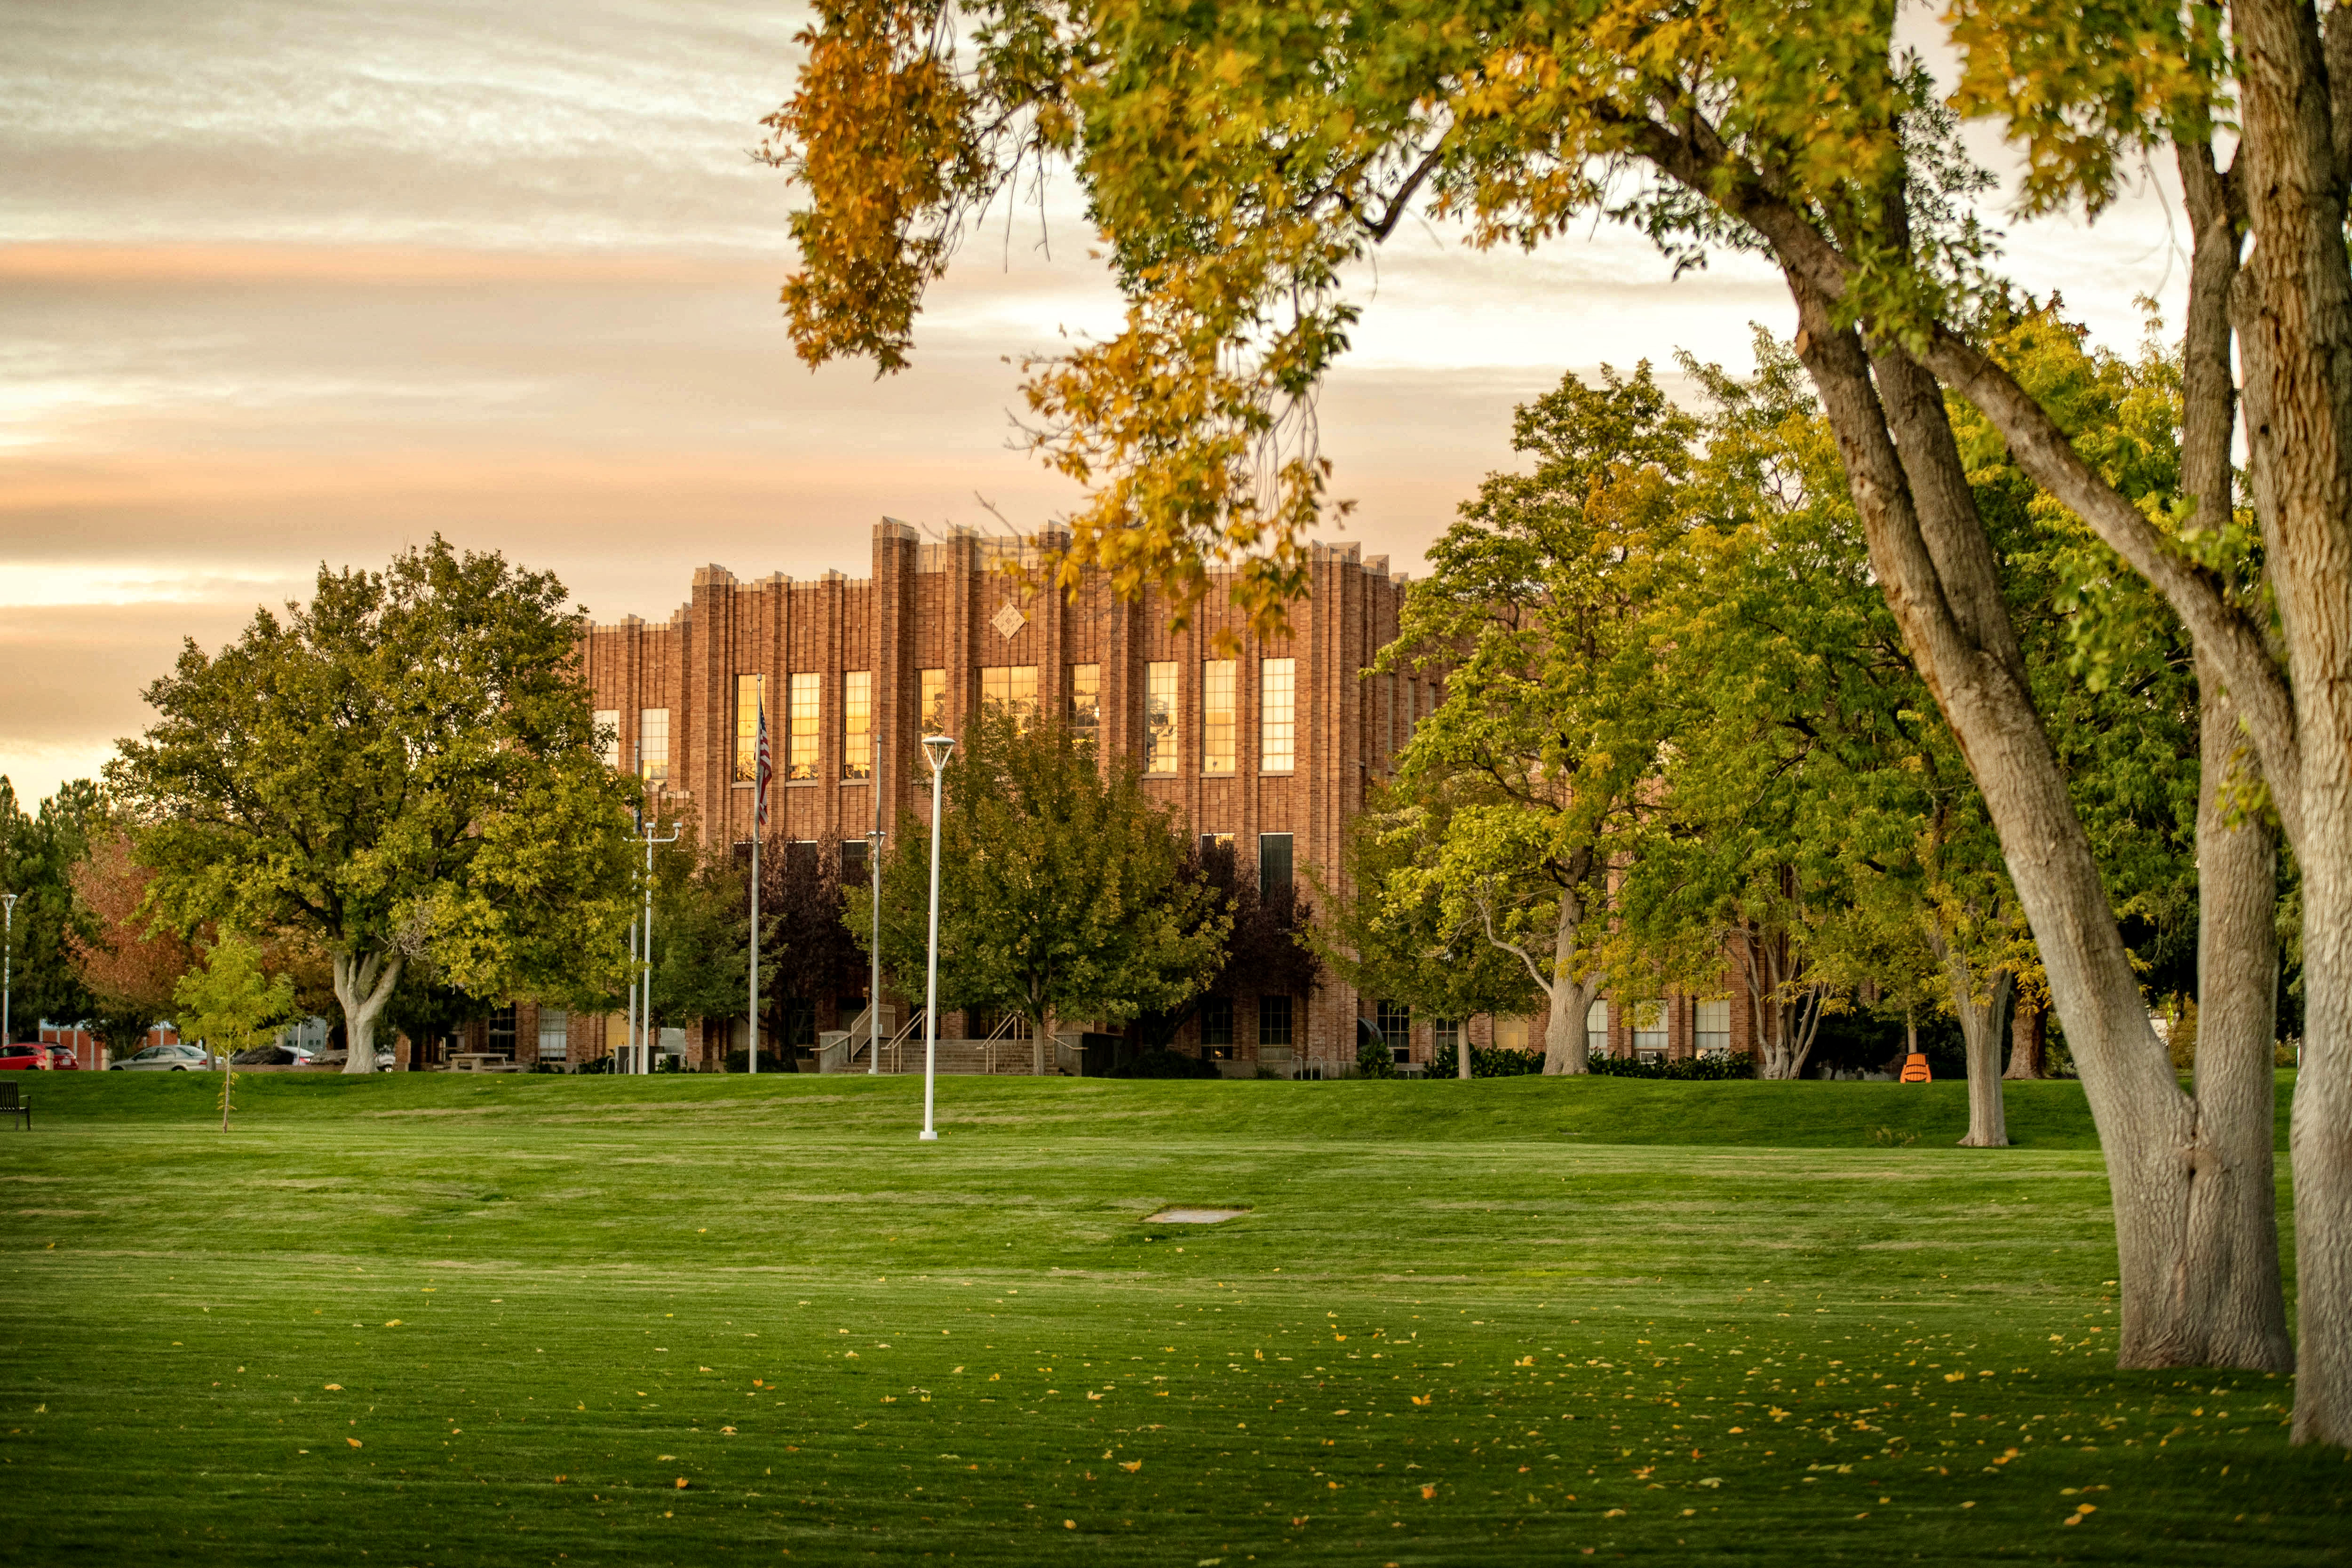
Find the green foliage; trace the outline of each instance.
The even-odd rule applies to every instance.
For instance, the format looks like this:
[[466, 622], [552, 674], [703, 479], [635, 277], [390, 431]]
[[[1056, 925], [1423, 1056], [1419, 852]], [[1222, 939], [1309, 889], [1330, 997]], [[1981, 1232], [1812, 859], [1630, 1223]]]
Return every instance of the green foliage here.
[[1357, 1054], [1357, 1066], [1359, 1078], [1384, 1079], [1398, 1077], [1392, 1052], [1384, 1040], [1377, 1037], [1366, 1037], [1360, 1042]]
[[221, 937], [205, 953], [203, 964], [182, 977], [175, 989], [176, 1024], [184, 1039], [203, 1042], [216, 1054], [232, 1055], [269, 1042], [294, 1016], [294, 984], [289, 977], [266, 973], [259, 946], [231, 932]]
[[88, 914], [76, 901], [72, 868], [88, 853], [93, 825], [104, 820], [97, 786], [88, 781], [69, 782], [27, 814], [6, 777], [0, 775], [0, 890], [18, 894], [9, 928], [12, 1026], [28, 1037], [42, 1018], [69, 1023], [88, 1017], [93, 1005], [74, 963], [74, 942], [94, 935]]
[[1595, 1076], [1660, 1080], [1694, 1081], [1724, 1081], [1756, 1079], [1755, 1059], [1749, 1055], [1699, 1056], [1654, 1061], [1595, 1054], [1589, 1058], [1589, 1071]]
[[1397, 793], [1376, 786], [1353, 823], [1344, 850], [1349, 897], [1324, 896], [1325, 915], [1309, 938], [1325, 962], [1361, 995], [1396, 1002], [1439, 1017], [1465, 1017], [1482, 1012], [1525, 1013], [1539, 995], [1520, 959], [1485, 941], [1483, 933], [1465, 923], [1460, 904], [1449, 912], [1438, 880], [1426, 873], [1444, 842], [1448, 816], [1443, 796], [1413, 805], [1401, 803]]
[[242, 637], [211, 656], [189, 642], [173, 671], [147, 692], [159, 718], [143, 737], [124, 742], [108, 780], [139, 824], [140, 855], [157, 872], [152, 908], [183, 926], [215, 919], [249, 930], [297, 929], [336, 954], [389, 963], [405, 952], [430, 955], [445, 983], [474, 994], [593, 994], [618, 989], [621, 936], [631, 909], [627, 837], [632, 785], [598, 762], [589, 695], [574, 662], [582, 620], [551, 574], [513, 569], [497, 553], [461, 555], [438, 538], [376, 572], [320, 570], [311, 603], [258, 614]]
[[290, 978], [265, 973], [260, 947], [233, 932], [224, 933], [205, 953], [204, 963], [183, 976], [175, 988], [176, 1023], [183, 1040], [202, 1041], [220, 1060], [220, 1107], [224, 1131], [228, 1126], [234, 1081], [234, 1057], [238, 1053], [269, 1042], [295, 1015], [295, 987]]
[[[741, 1018], [749, 1011], [749, 866], [724, 846], [704, 850], [691, 823], [665, 820], [656, 836], [679, 828], [677, 842], [655, 847], [653, 897], [655, 918], [651, 1010], [654, 1026], [684, 1027], [698, 1020]], [[780, 951], [773, 943], [762, 949], [762, 973], [772, 984]]]
[[[943, 1010], [985, 1008], [1019, 1015], [1042, 1037], [1053, 1018], [1124, 1023], [1149, 1010], [1172, 1008], [1198, 992], [1219, 964], [1230, 923], [1207, 882], [1184, 877], [1185, 853], [1171, 816], [1146, 796], [1129, 763], [1100, 770], [1093, 754], [1051, 723], [1021, 730], [1013, 716], [992, 709], [971, 722], [945, 775], [946, 810], [940, 830], [940, 1003]], [[922, 997], [928, 942], [929, 831], [910, 817], [902, 827], [884, 871], [881, 955], [903, 994]], [[875, 940], [866, 901], [846, 900], [848, 924], [861, 944]]]

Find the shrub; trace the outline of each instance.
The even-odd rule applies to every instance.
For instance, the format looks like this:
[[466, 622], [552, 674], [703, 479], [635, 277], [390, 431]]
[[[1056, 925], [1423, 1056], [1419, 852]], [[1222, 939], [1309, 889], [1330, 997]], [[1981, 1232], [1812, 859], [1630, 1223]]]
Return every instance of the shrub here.
[[1367, 1038], [1360, 1046], [1357, 1059], [1358, 1077], [1363, 1078], [1388, 1079], [1398, 1077], [1391, 1050], [1382, 1039]]
[[1104, 1076], [1116, 1079], [1214, 1079], [1222, 1076], [1213, 1061], [1159, 1047], [1149, 1047], [1111, 1068]]
[[1753, 1058], [1748, 1054], [1691, 1058], [1654, 1062], [1596, 1055], [1588, 1058], [1588, 1069], [1594, 1075], [1657, 1079], [1712, 1081], [1753, 1078], [1754, 1072]]
[[1541, 1073], [1544, 1060], [1543, 1052], [1496, 1047], [1482, 1048], [1471, 1047], [1470, 1053], [1472, 1078], [1490, 1078], [1537, 1075]]

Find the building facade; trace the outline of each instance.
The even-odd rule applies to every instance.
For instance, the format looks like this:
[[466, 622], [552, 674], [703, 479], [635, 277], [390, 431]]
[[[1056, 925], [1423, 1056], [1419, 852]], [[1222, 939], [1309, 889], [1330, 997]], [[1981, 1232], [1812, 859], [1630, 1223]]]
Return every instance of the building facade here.
[[[756, 716], [766, 703], [773, 763], [771, 836], [837, 848], [856, 865], [877, 811], [885, 835], [929, 810], [921, 735], [957, 732], [985, 701], [1060, 718], [1097, 739], [1099, 755], [1134, 760], [1149, 794], [1174, 809], [1187, 832], [1230, 840], [1238, 862], [1268, 889], [1309, 879], [1338, 890], [1345, 831], [1418, 719], [1435, 710], [1438, 682], [1412, 674], [1367, 675], [1377, 651], [1396, 636], [1406, 579], [1352, 546], [1311, 546], [1308, 588], [1282, 638], [1253, 637], [1214, 579], [1188, 626], [1175, 628], [1164, 595], [1122, 601], [1098, 572], [1066, 597], [1035, 572], [1056, 538], [1017, 541], [960, 531], [933, 541], [888, 520], [876, 526], [866, 575], [740, 580], [716, 564], [695, 572], [688, 599], [663, 624], [633, 618], [589, 629], [581, 653], [614, 765], [639, 773], [671, 803], [689, 803], [707, 844], [742, 844], [752, 835]], [[1233, 1071], [1318, 1069], [1355, 1061], [1360, 1016], [1410, 1034], [1412, 1059], [1449, 1070], [1456, 1029], [1476, 1045], [1541, 1045], [1542, 1019], [1405, 1020], [1328, 973], [1311, 996], [1219, 997], [1180, 1036], [1180, 1047], [1230, 1059]], [[1671, 998], [1595, 1012], [1594, 1046], [1678, 1055], [1717, 1046], [1745, 1049], [1745, 1007]], [[568, 1020], [572, 1059], [602, 1054], [617, 1029], [585, 1016]], [[845, 1022], [856, 1001], [820, 997], [821, 1027]], [[966, 1034], [971, 1020], [943, 1018], [942, 1036]]]

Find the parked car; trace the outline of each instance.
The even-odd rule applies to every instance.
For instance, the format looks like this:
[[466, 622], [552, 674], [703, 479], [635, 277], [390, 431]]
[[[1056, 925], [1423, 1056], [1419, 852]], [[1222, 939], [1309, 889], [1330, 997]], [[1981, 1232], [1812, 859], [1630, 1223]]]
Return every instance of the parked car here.
[[230, 1059], [236, 1067], [278, 1066], [297, 1066], [307, 1067], [320, 1065], [320, 1052], [297, 1045], [282, 1045], [274, 1043], [250, 1048], [234, 1055]]
[[[320, 1051], [310, 1065], [341, 1069], [348, 1062], [348, 1050]], [[375, 1053], [374, 1065], [376, 1071], [390, 1071], [396, 1066], [396, 1058], [393, 1048], [380, 1046]]]
[[113, 1064], [111, 1070], [172, 1071], [213, 1070], [215, 1065], [214, 1058], [199, 1047], [183, 1044], [152, 1046], [144, 1048], [124, 1061]]
[[79, 1070], [80, 1064], [68, 1047], [52, 1044], [18, 1043], [0, 1047], [0, 1070]]

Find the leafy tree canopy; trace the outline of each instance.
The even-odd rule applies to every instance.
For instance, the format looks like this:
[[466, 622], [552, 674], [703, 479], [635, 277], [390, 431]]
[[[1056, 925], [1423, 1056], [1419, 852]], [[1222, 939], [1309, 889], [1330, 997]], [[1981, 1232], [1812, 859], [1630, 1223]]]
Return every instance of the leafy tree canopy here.
[[[1131, 763], [1100, 767], [1092, 752], [1052, 723], [1021, 728], [1013, 716], [992, 708], [971, 723], [945, 776], [946, 807], [940, 830], [940, 995], [941, 1009], [988, 1008], [1019, 1015], [1041, 1039], [1054, 1018], [1124, 1023], [1147, 1011], [1172, 1008], [1198, 992], [1218, 967], [1230, 923], [1213, 887], [1184, 876], [1185, 852], [1171, 814], [1147, 797]], [[927, 826], [908, 817], [884, 868], [882, 958], [903, 993], [918, 998], [924, 994], [930, 844]], [[862, 943], [875, 940], [866, 900], [845, 900], [849, 926]]]
[[350, 1038], [350, 1071], [371, 1070], [374, 1026], [409, 954], [430, 953], [445, 983], [478, 994], [595, 993], [615, 989], [631, 885], [627, 847], [631, 784], [600, 763], [590, 700], [574, 659], [582, 618], [553, 575], [513, 568], [498, 553], [460, 553], [438, 537], [377, 571], [321, 569], [311, 602], [258, 613], [244, 635], [212, 656], [189, 642], [173, 671], [147, 692], [159, 718], [143, 737], [123, 742], [108, 780], [137, 821], [141, 858], [156, 871], [152, 909], [183, 925], [211, 918], [248, 930], [299, 929], [331, 952]]

